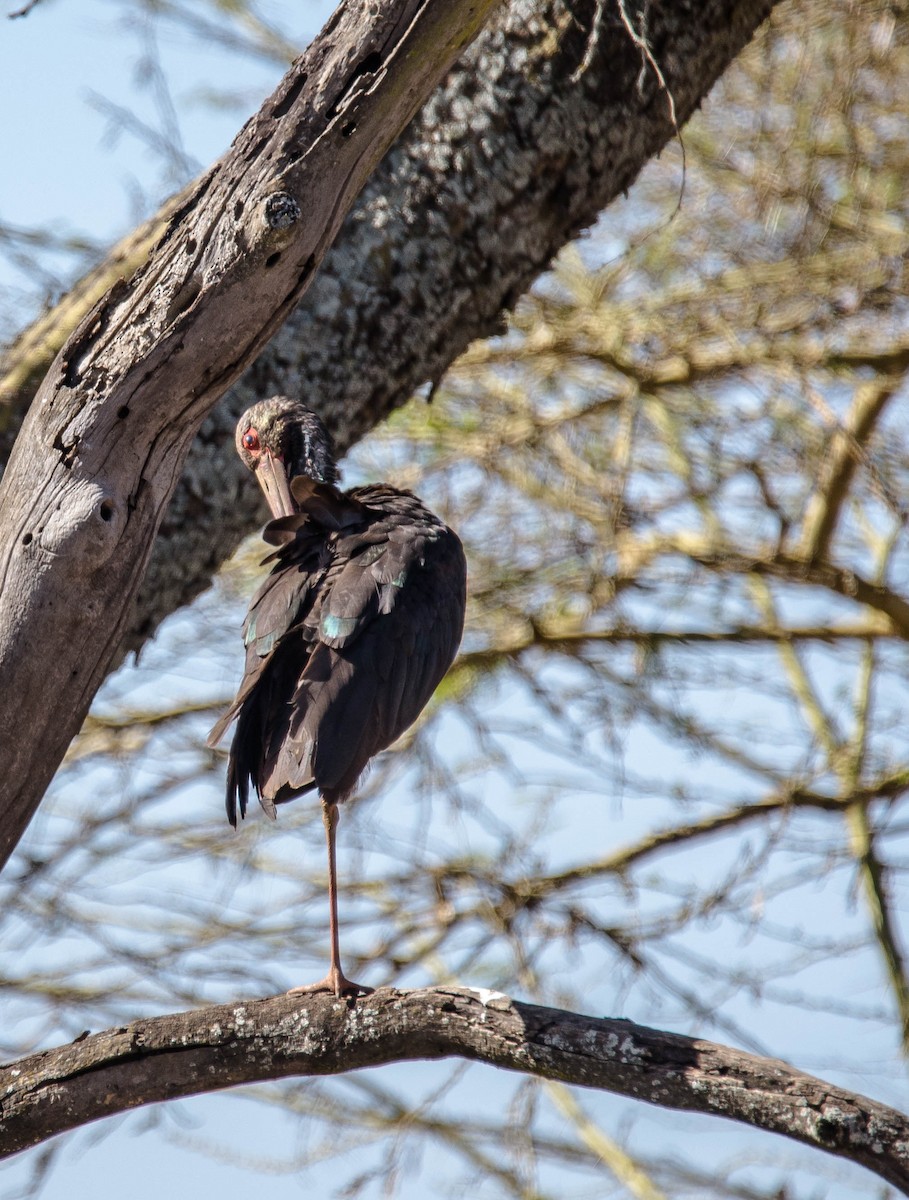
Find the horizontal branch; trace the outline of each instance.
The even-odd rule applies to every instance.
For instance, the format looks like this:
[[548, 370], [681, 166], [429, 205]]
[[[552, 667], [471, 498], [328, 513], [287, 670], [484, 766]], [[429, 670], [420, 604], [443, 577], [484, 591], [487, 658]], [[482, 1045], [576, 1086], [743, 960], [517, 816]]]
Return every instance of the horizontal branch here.
[[[888, 619], [896, 636], [904, 640], [909, 639], [909, 600], [891, 588], [868, 579], [849, 568], [826, 561], [813, 561], [796, 554], [778, 552], [764, 556], [741, 553], [726, 545], [718, 547], [711, 538], [699, 532], [684, 531], [668, 535], [658, 534], [648, 538], [626, 537], [620, 546], [620, 568], [615, 577], [620, 581], [634, 578], [659, 556], [680, 554], [707, 569], [721, 574], [745, 576], [751, 573], [793, 584], [819, 587], [862, 605]], [[783, 629], [781, 641], [790, 640]]]
[[459, 655], [456, 670], [492, 669], [505, 660], [517, 659], [529, 651], [538, 648], [576, 655], [587, 648], [599, 645], [626, 645], [656, 650], [666, 647], [714, 645], [775, 645], [793, 642], [821, 642], [832, 645], [844, 641], [871, 641], [894, 640], [902, 637], [888, 621], [866, 620], [849, 624], [827, 624], [773, 628], [761, 625], [749, 626], [742, 625], [726, 629], [663, 629], [615, 628], [603, 630], [560, 630], [556, 627], [530, 629], [525, 635]]
[[[607, 876], [626, 877], [630, 870], [661, 851], [677, 848], [773, 816], [788, 816], [798, 809], [845, 814], [853, 807], [897, 800], [909, 790], [909, 772], [902, 771], [886, 777], [867, 787], [851, 789], [840, 795], [830, 795], [802, 788], [789, 788], [760, 799], [744, 802], [715, 813], [653, 831], [603, 857], [547, 875], [542, 874], [531, 877], [510, 878], [499, 870], [495, 873], [495, 884], [503, 898], [507, 917], [512, 920], [516, 908], [533, 906], [554, 893], [564, 891], [576, 884]], [[443, 889], [447, 881], [478, 877], [477, 863], [449, 862], [433, 871], [435, 887]], [[399, 886], [404, 886], [404, 879], [398, 879]]]
[[644, 1027], [622, 1019], [600, 1019], [511, 1000], [500, 992], [439, 987], [408, 992], [385, 988], [353, 1005], [325, 996], [285, 997], [221, 1006], [134, 1022], [0, 1068], [0, 1155], [7, 1156], [90, 1121], [151, 1103], [266, 1079], [337, 1074], [364, 1067], [409, 1060], [460, 1057], [516, 1071], [617, 1093], [670, 1108], [720, 1115], [790, 1138], [862, 1164], [909, 1195], [909, 1120], [898, 1111], [795, 1070], [784, 1063], [706, 1041]]
[[727, 572], [732, 571], [742, 575], [751, 570], [757, 574], [791, 582], [818, 586], [879, 612], [891, 620], [900, 638], [909, 639], [909, 602], [900, 594], [886, 586], [864, 578], [849, 568], [839, 566], [829, 562], [810, 562], [798, 556], [779, 554], [768, 560], [753, 559], [728, 553], [721, 556], [697, 556], [703, 566]]

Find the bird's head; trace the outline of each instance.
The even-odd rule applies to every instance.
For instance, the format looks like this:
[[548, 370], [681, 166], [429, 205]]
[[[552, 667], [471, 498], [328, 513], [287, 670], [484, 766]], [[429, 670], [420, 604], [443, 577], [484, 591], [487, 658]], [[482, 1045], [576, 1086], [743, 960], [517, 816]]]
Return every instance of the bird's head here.
[[290, 481], [303, 474], [319, 482], [333, 484], [338, 479], [330, 436], [320, 418], [299, 401], [283, 396], [276, 396], [252, 406], [241, 417], [236, 430], [236, 446], [241, 459], [248, 468], [254, 472], [263, 490], [274, 517], [289, 516], [299, 511], [290, 491]]

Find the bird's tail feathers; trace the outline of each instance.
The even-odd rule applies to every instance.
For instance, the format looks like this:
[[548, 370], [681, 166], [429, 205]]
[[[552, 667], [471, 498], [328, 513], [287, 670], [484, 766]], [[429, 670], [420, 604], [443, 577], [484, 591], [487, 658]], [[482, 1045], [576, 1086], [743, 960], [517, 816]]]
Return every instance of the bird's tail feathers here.
[[235, 700], [230, 706], [222, 715], [215, 724], [207, 736], [206, 743], [208, 747], [213, 748], [221, 741], [230, 725], [237, 716], [240, 708]]

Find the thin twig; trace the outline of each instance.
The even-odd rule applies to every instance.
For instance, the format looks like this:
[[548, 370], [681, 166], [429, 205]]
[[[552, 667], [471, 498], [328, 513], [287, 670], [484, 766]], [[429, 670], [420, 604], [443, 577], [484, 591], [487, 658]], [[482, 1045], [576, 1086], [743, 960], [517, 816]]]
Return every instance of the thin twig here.
[[30, 0], [21, 8], [8, 13], [8, 19], [16, 19], [28, 16], [33, 9], [42, 1], [40, 0]]

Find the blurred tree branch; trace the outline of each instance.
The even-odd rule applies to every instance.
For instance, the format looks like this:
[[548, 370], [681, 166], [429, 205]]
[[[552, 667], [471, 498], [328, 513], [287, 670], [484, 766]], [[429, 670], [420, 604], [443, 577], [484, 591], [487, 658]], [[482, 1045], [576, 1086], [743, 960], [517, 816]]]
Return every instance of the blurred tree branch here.
[[455, 1056], [586, 1087], [603, 1089], [671, 1108], [721, 1115], [794, 1139], [861, 1164], [909, 1195], [909, 1119], [891, 1108], [768, 1059], [702, 1040], [651, 1029], [625, 1020], [590, 1017], [515, 1001], [498, 992], [437, 986], [412, 992], [385, 988], [350, 1005], [325, 997], [285, 997], [210, 1008], [134, 1022], [0, 1068], [4, 1156], [35, 1145], [64, 1130], [141, 1105], [255, 1081], [289, 1076], [334, 1074], [397, 1061]]

